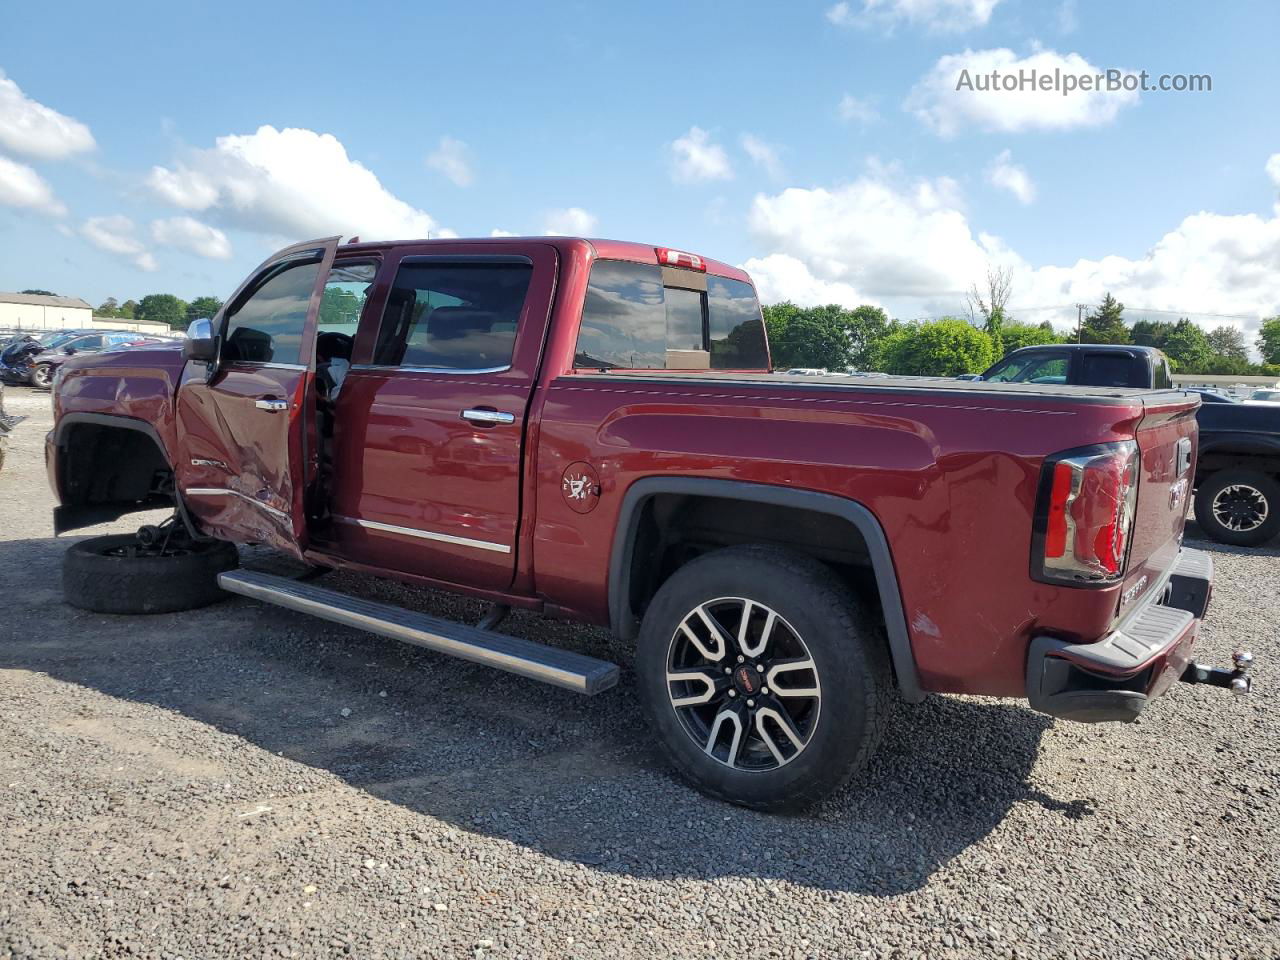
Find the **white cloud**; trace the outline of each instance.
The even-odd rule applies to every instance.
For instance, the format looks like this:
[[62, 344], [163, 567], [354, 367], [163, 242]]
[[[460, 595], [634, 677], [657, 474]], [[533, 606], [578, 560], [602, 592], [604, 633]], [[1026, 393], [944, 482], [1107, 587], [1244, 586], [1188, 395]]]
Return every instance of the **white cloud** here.
[[676, 182], [687, 183], [732, 178], [733, 172], [727, 154], [721, 146], [712, 141], [709, 133], [694, 125], [687, 133], [669, 144], [672, 177]]
[[868, 99], [860, 98], [847, 93], [842, 96], [838, 108], [839, 114], [842, 120], [857, 122], [865, 125], [876, 122], [879, 118], [879, 113]]
[[777, 147], [751, 134], [742, 134], [741, 145], [748, 156], [772, 178], [779, 178], [784, 174]]
[[938, 31], [959, 31], [987, 25], [999, 0], [863, 0], [860, 12], [855, 12], [850, 3], [841, 1], [826, 10], [826, 18], [836, 26], [881, 27], [890, 28], [902, 23]]
[[800, 306], [811, 306], [835, 303], [851, 306], [876, 302], [872, 297], [862, 295], [847, 283], [826, 281], [813, 276], [805, 264], [792, 256], [776, 253], [760, 258], [749, 259], [742, 267], [752, 276], [761, 303], [776, 303], [786, 299]]
[[1075, 0], [1063, 0], [1058, 9], [1056, 17], [1058, 30], [1063, 35], [1074, 33], [1078, 26], [1078, 21]]
[[1074, 90], [1066, 95], [1057, 90], [1033, 90], [977, 89], [987, 84], [994, 70], [1004, 77], [1016, 77], [1033, 71], [1040, 76], [1066, 75], [1095, 77], [1103, 72], [1076, 53], [1060, 54], [1051, 50], [1037, 50], [1022, 59], [1006, 47], [944, 55], [913, 89], [905, 106], [939, 136], [949, 137], [969, 128], [1010, 133], [1032, 130], [1060, 130], [1103, 125], [1112, 122], [1123, 108], [1139, 103], [1138, 91]]
[[508, 237], [514, 237], [519, 235], [514, 232], [499, 228], [495, 228], [490, 231], [490, 236], [495, 238]]
[[1011, 151], [1006, 149], [996, 157], [987, 171], [987, 179], [992, 185], [1010, 192], [1025, 206], [1034, 202], [1036, 194], [1036, 186], [1024, 168], [1012, 162]]
[[121, 215], [89, 218], [82, 226], [80, 230], [82, 236], [97, 248], [126, 258], [143, 271], [152, 272], [158, 268], [153, 256], [137, 238], [135, 224], [128, 217]]
[[959, 209], [956, 183], [947, 178], [906, 182], [891, 169], [873, 165], [868, 173], [849, 184], [830, 189], [790, 188], [772, 196], [756, 195], [750, 214], [750, 228], [771, 250], [797, 258], [820, 282], [845, 284], [873, 297], [925, 295], [966, 290], [972, 277], [981, 275], [990, 252], [974, 239], [965, 216]]
[[151, 238], [159, 244], [184, 250], [210, 259], [221, 260], [231, 259], [232, 253], [231, 244], [224, 232], [187, 216], [179, 216], [171, 218], [154, 220], [150, 226]]
[[546, 217], [544, 231], [545, 235], [574, 236], [588, 236], [594, 231], [598, 221], [596, 216], [579, 207], [571, 207], [564, 209], [551, 211]]
[[96, 145], [89, 128], [84, 124], [26, 96], [15, 82], [0, 69], [0, 145], [14, 152], [41, 159], [58, 159], [94, 149]]
[[350, 158], [343, 144], [334, 136], [299, 128], [277, 129], [266, 124], [251, 134], [218, 137], [213, 148], [191, 151], [173, 170], [156, 166], [147, 181], [159, 197], [183, 209], [208, 211], [209, 216], [223, 223], [274, 237], [304, 238], [330, 234], [359, 235], [364, 239], [404, 239], [448, 235], [429, 214], [408, 204], [390, 192], [366, 166]]
[[475, 179], [468, 160], [469, 150], [464, 142], [446, 135], [441, 138], [436, 149], [426, 157], [426, 162], [429, 167], [439, 172], [456, 185], [462, 187], [469, 186]]
[[147, 179], [147, 184], [159, 198], [172, 205], [184, 209], [196, 211], [204, 210], [218, 202], [218, 189], [212, 181], [203, 174], [179, 164], [176, 170], [154, 165]]
[[0, 155], [0, 204], [17, 208], [34, 210], [56, 216], [66, 215], [66, 208], [56, 197], [50, 185], [32, 168]]
[[1280, 188], [1280, 153], [1276, 153], [1269, 157], [1265, 167], [1267, 173], [1277, 187]]
[[[1096, 303], [1109, 291], [1137, 315], [1144, 309], [1178, 312], [1210, 328], [1228, 321], [1217, 315], [1268, 316], [1280, 313], [1280, 202], [1271, 215], [1192, 213], [1139, 257], [1110, 256], [1063, 265], [1033, 265], [998, 238], [972, 226], [952, 181], [907, 180], [895, 168], [876, 165], [854, 183], [831, 189], [791, 189], [755, 198], [749, 223], [768, 254], [747, 263], [766, 301], [790, 298], [799, 303], [892, 301], [891, 308], [901, 316], [963, 311], [965, 290], [993, 264], [1013, 271], [1012, 315], [1018, 319], [1075, 324], [1075, 302]], [[1280, 188], [1280, 158], [1267, 160], [1268, 173]], [[1247, 333], [1256, 327], [1256, 319], [1241, 323]]]

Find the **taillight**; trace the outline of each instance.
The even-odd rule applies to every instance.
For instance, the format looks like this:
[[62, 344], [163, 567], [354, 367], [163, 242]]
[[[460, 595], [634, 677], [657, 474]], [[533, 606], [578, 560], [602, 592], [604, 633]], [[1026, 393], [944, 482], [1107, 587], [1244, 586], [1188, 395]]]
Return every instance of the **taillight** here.
[[1124, 574], [1136, 506], [1139, 460], [1138, 446], [1131, 441], [1072, 450], [1046, 459], [1043, 467], [1036, 513], [1031, 568], [1033, 578], [1046, 582], [1086, 586], [1106, 586], [1120, 581]]
[[690, 253], [663, 247], [654, 247], [660, 264], [665, 266], [680, 267], [706, 273], [706, 262], [702, 257]]

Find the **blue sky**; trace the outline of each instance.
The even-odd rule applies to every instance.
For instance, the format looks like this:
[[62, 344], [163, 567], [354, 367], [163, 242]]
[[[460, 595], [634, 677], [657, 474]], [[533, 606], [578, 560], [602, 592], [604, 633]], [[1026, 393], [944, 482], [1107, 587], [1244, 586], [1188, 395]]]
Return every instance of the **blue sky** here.
[[[1111, 290], [1130, 306], [1189, 313], [1209, 327], [1224, 313], [1246, 329], [1280, 308], [1280, 123], [1274, 67], [1280, 8], [1275, 2], [1164, 5], [1014, 0], [852, 0], [843, 4], [686, 3], [637, 5], [417, 4], [276, 4], [48, 4], [7, 19], [0, 57], [0, 289], [45, 288], [97, 302], [163, 292], [225, 295], [270, 249], [322, 232], [392, 235], [576, 232], [673, 245], [749, 267], [766, 299], [881, 303], [901, 317], [960, 311], [968, 285], [994, 264], [1014, 273], [1014, 315], [1066, 322], [1065, 305]], [[1083, 71], [1112, 68], [1212, 75], [1213, 92], [1074, 95], [954, 92], [959, 68], [1056, 67]]]

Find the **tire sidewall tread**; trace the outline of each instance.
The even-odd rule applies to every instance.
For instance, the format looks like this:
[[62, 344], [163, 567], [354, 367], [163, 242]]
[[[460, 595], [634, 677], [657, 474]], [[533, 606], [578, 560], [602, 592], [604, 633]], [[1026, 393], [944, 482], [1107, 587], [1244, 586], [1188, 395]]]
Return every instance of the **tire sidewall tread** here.
[[[1227, 469], [1212, 474], [1202, 482], [1195, 495], [1195, 517], [1198, 525], [1210, 539], [1235, 546], [1259, 546], [1274, 538], [1280, 531], [1280, 482], [1266, 473], [1244, 469]], [[1246, 484], [1259, 490], [1268, 501], [1268, 517], [1260, 527], [1251, 531], [1234, 531], [1222, 525], [1213, 515], [1212, 500], [1224, 488], [1234, 484]]]
[[93, 537], [72, 544], [63, 556], [63, 597], [69, 605], [94, 612], [118, 614], [148, 614], [177, 612], [205, 606], [226, 598], [228, 594], [217, 585], [217, 574], [238, 567], [238, 554], [234, 545], [224, 541], [200, 542], [193, 544], [189, 553], [164, 557], [123, 557], [107, 555], [104, 551], [134, 542], [136, 536], [128, 534]]

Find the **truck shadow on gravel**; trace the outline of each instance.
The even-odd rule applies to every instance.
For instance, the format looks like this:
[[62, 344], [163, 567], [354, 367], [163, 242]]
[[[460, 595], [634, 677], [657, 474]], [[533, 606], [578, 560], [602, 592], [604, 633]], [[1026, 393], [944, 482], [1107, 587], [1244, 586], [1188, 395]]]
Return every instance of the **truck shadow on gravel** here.
[[[1027, 783], [1049, 720], [1016, 704], [943, 697], [895, 708], [883, 746], [869, 769], [841, 794], [810, 814], [788, 817], [757, 814], [704, 798], [675, 779], [648, 736], [628, 670], [616, 691], [588, 699], [238, 598], [200, 611], [152, 617], [117, 617], [76, 611], [61, 604], [58, 570], [66, 539], [0, 542], [0, 581], [25, 585], [10, 594], [0, 667], [35, 671], [127, 701], [154, 705], [242, 739], [246, 768], [264, 751], [326, 771], [358, 790], [462, 829], [535, 849], [555, 858], [637, 878], [765, 876], [808, 887], [889, 896], [920, 888], [934, 872], [995, 829], [1016, 806], [1031, 803], [1070, 820], [1092, 815], [1090, 802], [1062, 784], [1051, 797]], [[516, 615], [507, 629], [628, 662], [605, 633]], [[326, 578], [326, 585], [398, 602], [449, 616], [466, 602], [343, 574]], [[250, 776], [222, 751], [214, 779]], [[183, 724], [177, 731], [198, 759], [202, 729]], [[127, 728], [142, 755], [150, 749], [145, 726], [131, 720]], [[176, 732], [163, 717], [154, 733], [171, 741]]]

